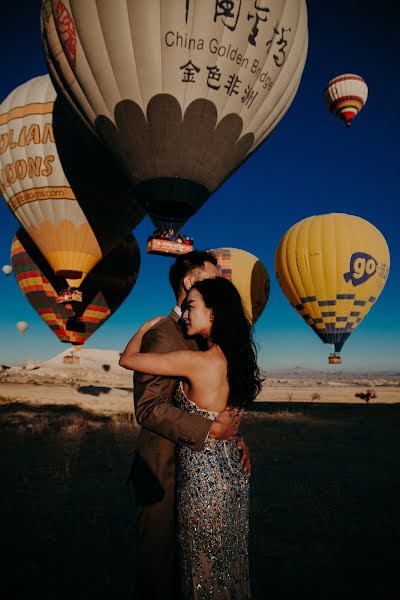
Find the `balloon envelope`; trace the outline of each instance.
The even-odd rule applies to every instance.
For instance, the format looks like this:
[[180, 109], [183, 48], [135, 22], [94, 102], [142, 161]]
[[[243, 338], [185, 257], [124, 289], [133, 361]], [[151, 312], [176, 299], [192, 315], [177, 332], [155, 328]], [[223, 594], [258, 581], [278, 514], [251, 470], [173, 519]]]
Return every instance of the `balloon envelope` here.
[[27, 322], [25, 321], [19, 321], [16, 323], [16, 327], [20, 334], [23, 335], [28, 327], [29, 326]]
[[58, 304], [55, 299], [59, 291], [65, 287], [65, 280], [54, 275], [51, 268], [38, 249], [23, 229], [20, 229], [13, 240], [11, 252], [14, 274], [20, 288], [32, 306], [61, 342], [71, 343], [80, 346], [115, 312], [131, 291], [136, 281], [140, 265], [140, 254], [135, 238], [131, 235], [104, 258], [91, 272], [82, 284], [83, 302], [73, 308], [71, 304]]
[[0, 190], [9, 207], [44, 255], [56, 274], [64, 277], [77, 287], [87, 274], [121, 237], [125, 237], [144, 215], [133, 202], [131, 186], [109, 156], [73, 113], [63, 98], [58, 98], [48, 75], [32, 79], [14, 90], [0, 106]]
[[289, 108], [298, 88], [306, 59], [308, 41], [306, 0], [247, 0], [206, 2], [202, 0], [169, 0], [167, 4], [161, 0], [104, 0], [100, 3], [93, 0], [44, 0], [42, 7], [42, 37], [49, 68], [68, 98], [119, 159], [135, 184], [138, 196], [157, 227], [177, 229], [199, 209], [209, 196], [269, 135]]
[[388, 246], [383, 236], [375, 226], [360, 217], [338, 213], [308, 217], [296, 224], [287, 231], [279, 243], [275, 257], [275, 268], [278, 281], [288, 300], [306, 322], [325, 343], [333, 344], [336, 351], [340, 351], [344, 343], [371, 308], [379, 296], [387, 280], [390, 262]]
[[348, 73], [334, 77], [327, 85], [325, 92], [325, 102], [332, 113], [339, 118], [345, 121], [346, 125], [349, 126], [365, 104], [368, 96], [368, 88], [366, 83], [363, 78], [358, 75]]
[[270, 289], [270, 282], [267, 270], [259, 259], [251, 253], [240, 249], [232, 248], [219, 248], [211, 251], [217, 257], [217, 265], [220, 275], [230, 280], [235, 285], [241, 296], [244, 307], [252, 323], [255, 323], [263, 311], [268, 301]]
[[5, 275], [9, 275], [12, 271], [12, 267], [9, 265], [3, 265], [2, 270], [2, 271]]

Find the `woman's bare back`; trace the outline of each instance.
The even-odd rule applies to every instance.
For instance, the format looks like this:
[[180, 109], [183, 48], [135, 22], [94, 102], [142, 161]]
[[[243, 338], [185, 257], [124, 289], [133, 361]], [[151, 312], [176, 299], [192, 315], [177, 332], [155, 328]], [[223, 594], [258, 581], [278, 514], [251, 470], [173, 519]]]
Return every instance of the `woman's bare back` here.
[[222, 351], [218, 345], [214, 345], [204, 352], [198, 352], [198, 359], [191, 375], [189, 375], [187, 381], [183, 380], [183, 391], [191, 401], [201, 408], [209, 411], [220, 412], [226, 409], [228, 403], [229, 393], [229, 387], [227, 375], [227, 361]]

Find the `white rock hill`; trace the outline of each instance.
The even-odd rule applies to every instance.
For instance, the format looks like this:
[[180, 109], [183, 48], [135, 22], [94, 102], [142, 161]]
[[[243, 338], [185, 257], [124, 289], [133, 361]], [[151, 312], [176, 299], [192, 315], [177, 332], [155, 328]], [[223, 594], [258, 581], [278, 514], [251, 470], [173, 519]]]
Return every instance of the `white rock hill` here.
[[[69, 348], [52, 358], [40, 363], [40, 369], [55, 369], [64, 368], [68, 369], [72, 368], [76, 369], [79, 368], [92, 371], [99, 371], [104, 373], [121, 375], [127, 372], [126, 370], [119, 366], [119, 351], [115, 350], [89, 349], [81, 349], [77, 354], [79, 357], [79, 364], [67, 365], [63, 363], [64, 356], [72, 354]], [[103, 367], [106, 365], [110, 366], [108, 370]]]

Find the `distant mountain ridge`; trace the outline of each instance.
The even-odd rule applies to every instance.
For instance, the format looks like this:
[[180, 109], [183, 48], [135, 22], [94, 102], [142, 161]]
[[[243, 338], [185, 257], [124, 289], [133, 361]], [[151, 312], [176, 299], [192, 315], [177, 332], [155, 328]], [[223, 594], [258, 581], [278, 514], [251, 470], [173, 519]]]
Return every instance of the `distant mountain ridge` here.
[[389, 370], [375, 371], [370, 370], [360, 371], [340, 369], [335, 369], [320, 370], [296, 366], [297, 367], [286, 369], [263, 369], [264, 375], [271, 378], [300, 379], [319, 379], [340, 380], [374, 378], [400, 378], [400, 371]]
[[[9, 367], [5, 365], [0, 370], [10, 372], [33, 372], [37, 375], [51, 375], [57, 377], [70, 377], [73, 372], [77, 375], [85, 373], [108, 378], [115, 376], [131, 379], [132, 373], [120, 367], [118, 363], [120, 354], [118, 350], [83, 348], [77, 353], [80, 359], [78, 364], [64, 364], [64, 357], [73, 353], [70, 347], [46, 361], [29, 360], [22, 364]], [[350, 384], [375, 385], [400, 385], [400, 371], [390, 370], [375, 371], [369, 370], [362, 371], [348, 370], [336, 366], [323, 370], [308, 368], [297, 365], [292, 368], [268, 369], [261, 369], [263, 375], [266, 379], [266, 384], [271, 383], [283, 384], [287, 381], [294, 381], [316, 383], [334, 383], [352, 385]]]

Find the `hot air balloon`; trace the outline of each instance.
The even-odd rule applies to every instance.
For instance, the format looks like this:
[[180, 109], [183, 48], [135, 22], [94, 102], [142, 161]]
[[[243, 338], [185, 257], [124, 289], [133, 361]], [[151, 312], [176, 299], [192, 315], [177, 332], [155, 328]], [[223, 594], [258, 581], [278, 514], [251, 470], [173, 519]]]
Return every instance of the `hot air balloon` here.
[[64, 277], [72, 287], [78, 288], [83, 279], [120, 238], [126, 236], [144, 215], [134, 202], [131, 185], [110, 156], [73, 113], [63, 98], [58, 98], [48, 75], [32, 79], [14, 90], [0, 106], [0, 191], [9, 207], [40, 249], [56, 275]]
[[9, 265], [3, 265], [2, 270], [3, 273], [8, 276], [12, 271], [12, 267]]
[[29, 326], [27, 322], [25, 321], [20, 321], [16, 322], [16, 327], [20, 334], [23, 335]]
[[255, 323], [263, 311], [268, 301], [270, 289], [270, 282], [267, 270], [259, 259], [251, 253], [240, 249], [232, 248], [219, 248], [211, 251], [217, 259], [217, 265], [220, 275], [230, 280], [235, 285], [241, 296], [244, 307], [252, 323]]
[[287, 111], [298, 89], [306, 58], [308, 41], [306, 0], [241, 0], [206, 2], [202, 0], [169, 0], [166, 6], [162, 0], [81, 1], [77, 0], [44, 0], [42, 7], [42, 38], [50, 70], [70, 101], [122, 164], [135, 185], [137, 195], [156, 227], [176, 234], [186, 221], [199, 210], [209, 197], [269, 135]]
[[131, 235], [116, 247], [91, 271], [82, 284], [83, 300], [74, 310], [71, 304], [58, 304], [56, 300], [59, 290], [65, 287], [65, 279], [55, 276], [50, 266], [25, 231], [21, 228], [13, 239], [11, 251], [13, 269], [18, 285], [32, 306], [61, 342], [73, 344], [79, 350], [89, 337], [115, 312], [131, 291], [136, 281], [140, 265], [140, 254], [135, 238]]
[[367, 100], [368, 94], [368, 88], [366, 83], [363, 78], [357, 75], [350, 73], [337, 76], [330, 80], [325, 90], [325, 102], [331, 112], [336, 116], [345, 121], [348, 128]]
[[279, 243], [275, 257], [275, 270], [280, 285], [288, 300], [306, 322], [324, 342], [332, 344], [335, 352], [331, 356], [331, 363], [341, 362], [339, 353], [347, 339], [369, 311], [378, 298], [387, 280], [390, 260], [388, 246], [383, 236], [376, 227], [367, 221], [357, 216], [337, 213], [309, 217], [296, 224], [287, 231]]

